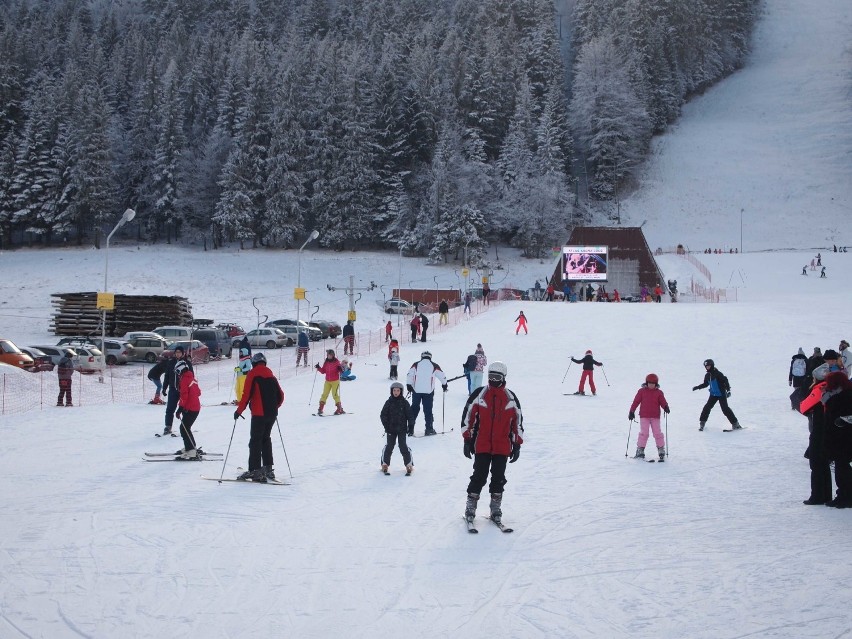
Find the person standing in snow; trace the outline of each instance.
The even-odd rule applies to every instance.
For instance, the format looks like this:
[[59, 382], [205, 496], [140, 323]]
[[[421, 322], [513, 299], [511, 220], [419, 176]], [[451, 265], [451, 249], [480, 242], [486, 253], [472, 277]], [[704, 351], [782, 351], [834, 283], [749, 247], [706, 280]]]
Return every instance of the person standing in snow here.
[[446, 299], [442, 299], [439, 305], [438, 312], [439, 310], [439, 325], [444, 324], [448, 325], [448, 319], [449, 307]]
[[328, 348], [326, 358], [321, 367], [319, 363], [315, 365], [316, 370], [325, 375], [325, 381], [317, 412], [317, 416], [322, 416], [324, 407], [330, 392], [336, 405], [335, 415], [343, 414], [345, 411], [343, 410], [339, 392], [340, 376], [343, 370], [341, 363], [337, 358], [334, 350]]
[[807, 269], [807, 265], [804, 265], [802, 271], [802, 275], [808, 276]]
[[604, 366], [601, 362], [596, 361], [593, 357], [592, 351], [590, 349], [585, 352], [584, 358], [578, 360], [571, 356], [570, 358], [573, 363], [582, 364], [583, 368], [578, 389], [574, 394], [579, 395], [586, 395], [584, 391], [586, 380], [588, 380], [592, 395], [596, 395], [596, 389], [594, 381], [594, 366]]
[[234, 403], [237, 405], [242, 398], [246, 376], [252, 371], [252, 360], [250, 351], [242, 346], [239, 353], [239, 362], [235, 369], [236, 378], [235, 381], [235, 398]]
[[515, 321], [518, 322], [516, 329], [516, 335], [518, 335], [522, 327], [526, 335], [528, 334], [527, 323], [527, 319], [522, 310], [519, 314]]
[[809, 460], [810, 476], [810, 496], [802, 502], [806, 505], [824, 505], [832, 500], [832, 493], [831, 462], [829, 458], [826, 446], [826, 434], [825, 411], [824, 406], [821, 400], [826, 386], [825, 378], [828, 374], [828, 368], [813, 371], [814, 384], [809, 395], [803, 399], [798, 409], [808, 420], [808, 428], [809, 432], [808, 445], [804, 455]]
[[156, 386], [155, 396], [152, 401], [148, 402], [151, 404], [160, 405], [165, 404], [161, 398], [162, 386], [161, 379], [166, 370], [166, 362], [161, 360], [151, 367], [146, 377]]
[[722, 411], [728, 420], [733, 430], [738, 430], [742, 428], [733, 412], [728, 406], [727, 399], [731, 395], [729, 380], [716, 368], [713, 359], [708, 359], [703, 362], [706, 372], [704, 380], [701, 384], [693, 387], [693, 391], [709, 387], [709, 398], [702, 410], [699, 419], [700, 424], [699, 431], [703, 431], [710, 412], [718, 401]]
[[463, 365], [463, 370], [467, 381], [468, 389], [468, 394], [472, 393], [472, 381], [471, 377], [472, 373], [475, 369], [477, 364], [477, 357], [475, 353], [468, 356]]
[[495, 361], [488, 367], [488, 384], [469, 396], [463, 412], [461, 422], [464, 445], [463, 450], [466, 457], [473, 460], [473, 471], [467, 489], [467, 498], [464, 516], [469, 523], [473, 521], [481, 491], [488, 479], [489, 471], [491, 475], [489, 487], [491, 520], [501, 524], [504, 487], [507, 482], [505, 475], [507, 464], [517, 462], [523, 442], [523, 419], [520, 402], [515, 394], [506, 387], [507, 367], [503, 362]]
[[398, 345], [396, 346], [392, 346], [388, 357], [390, 364], [389, 379], [394, 380], [398, 380], [398, 366], [400, 359]]
[[810, 379], [808, 375], [808, 360], [802, 348], [799, 348], [797, 353], [791, 359], [791, 363], [788, 377], [789, 385], [794, 388], [794, 392], [790, 396], [791, 406], [792, 410], [797, 410], [801, 401], [807, 393], [806, 389], [810, 386]]
[[425, 421], [425, 435], [436, 435], [433, 425], [434, 424], [433, 409], [435, 384], [436, 380], [440, 383], [444, 394], [448, 391], [447, 379], [440, 366], [432, 361], [432, 354], [428, 351], [424, 351], [421, 355], [421, 359], [411, 366], [407, 374], [406, 388], [412, 395], [412, 399], [408, 425], [408, 435], [413, 436], [415, 423], [422, 403]]
[[[165, 419], [165, 423], [163, 435], [168, 435], [172, 433], [173, 420], [180, 396], [179, 389], [174, 373], [175, 366], [179, 361], [184, 360], [185, 354], [184, 348], [179, 345], [174, 348], [174, 357], [168, 360], [165, 373], [164, 372], [163, 395], [167, 397]], [[187, 361], [187, 365], [191, 370], [192, 366]]]
[[843, 370], [828, 374], [826, 378], [826, 387], [821, 399], [825, 413], [826, 441], [826, 451], [828, 459], [834, 462], [836, 491], [836, 497], [826, 504], [838, 508], [852, 508], [852, 383]]
[[73, 351], [65, 349], [56, 367], [59, 387], [59, 392], [57, 402], [57, 406], [63, 406], [63, 396], [65, 401], [64, 405], [69, 407], [73, 406], [72, 399], [72, 383], [74, 370], [73, 365]]
[[354, 352], [355, 339], [354, 332], [354, 325], [352, 320], [348, 320], [342, 330], [344, 346], [344, 355], [348, 354], [353, 356]]
[[407, 443], [408, 419], [410, 405], [403, 395], [404, 387], [402, 383], [394, 381], [390, 387], [390, 396], [381, 410], [380, 419], [386, 434], [386, 443], [383, 449], [381, 459], [381, 471], [387, 474], [394, 447], [398, 445], [406, 470], [406, 474], [410, 475], [413, 470], [412, 452]]
[[420, 330], [420, 320], [419, 315], [415, 315], [410, 322], [411, 336], [411, 342], [416, 344], [418, 334]]
[[420, 319], [421, 337], [420, 342], [427, 342], [427, 332], [429, 325], [429, 319], [425, 314], [421, 313], [420, 315]]
[[826, 267], [824, 266], [821, 267], [820, 278], [826, 278]]
[[653, 434], [658, 451], [659, 461], [665, 461], [666, 452], [665, 447], [665, 439], [660, 426], [660, 408], [667, 416], [670, 411], [667, 401], [658, 383], [658, 375], [651, 373], [646, 376], [645, 382], [638, 391], [630, 407], [628, 416], [631, 422], [635, 419], [635, 410], [639, 406], [639, 418], [640, 428], [637, 440], [637, 448], [634, 457], [640, 459], [645, 459], [645, 448], [649, 435], [649, 428]]
[[464, 296], [464, 304], [463, 313], [471, 314], [471, 308], [472, 294], [468, 290]]
[[275, 480], [271, 438], [272, 425], [276, 422], [279, 409], [285, 398], [284, 392], [275, 376], [267, 365], [267, 361], [263, 353], [257, 353], [252, 358], [253, 367], [246, 379], [245, 391], [234, 414], [235, 423], [248, 405], [251, 411], [248, 470], [236, 478], [244, 481], [248, 480], [264, 483], [268, 480]]
[[849, 343], [845, 340], [841, 340], [838, 349], [841, 364], [846, 373], [847, 377], [852, 377], [852, 354], [849, 349]]
[[298, 330], [297, 345], [297, 355], [296, 366], [298, 367], [302, 358], [304, 362], [303, 367], [308, 367], [308, 355], [310, 348], [310, 339], [307, 331], [303, 329]]
[[191, 430], [200, 412], [201, 406], [200, 400], [201, 390], [194, 376], [193, 371], [189, 369], [186, 361], [178, 360], [174, 368], [174, 374], [179, 390], [179, 400], [176, 415], [180, 421], [180, 433], [185, 447], [177, 452], [181, 459], [188, 460], [196, 460], [202, 452], [197, 450], [196, 442]]
[[386, 343], [390, 341], [392, 337], [392, 323], [389, 319], [385, 326], [385, 331]]
[[663, 291], [659, 283], [657, 283], [654, 289], [654, 299], [656, 303], [661, 303]]
[[487, 358], [481, 343], [478, 343], [474, 354], [476, 357], [476, 362], [474, 368], [469, 370], [469, 394], [474, 390], [482, 386], [482, 378], [487, 365]]

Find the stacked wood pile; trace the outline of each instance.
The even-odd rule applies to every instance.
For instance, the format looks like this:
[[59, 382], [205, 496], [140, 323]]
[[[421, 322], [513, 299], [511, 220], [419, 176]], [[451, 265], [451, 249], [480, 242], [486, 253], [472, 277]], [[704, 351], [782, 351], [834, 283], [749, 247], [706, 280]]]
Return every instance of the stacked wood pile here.
[[[188, 326], [192, 321], [192, 310], [187, 298], [175, 296], [129, 295], [115, 294], [115, 310], [106, 312], [106, 335], [111, 337], [122, 336], [130, 331], [149, 331], [156, 327], [170, 325]], [[55, 309], [51, 327], [54, 333], [61, 336], [100, 334], [102, 312], [96, 309], [97, 292], [51, 294], [51, 302]]]

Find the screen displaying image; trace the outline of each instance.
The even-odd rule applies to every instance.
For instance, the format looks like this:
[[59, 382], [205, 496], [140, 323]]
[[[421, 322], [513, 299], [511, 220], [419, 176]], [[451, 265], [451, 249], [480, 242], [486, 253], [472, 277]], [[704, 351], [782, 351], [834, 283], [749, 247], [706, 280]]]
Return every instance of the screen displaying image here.
[[566, 246], [562, 248], [563, 260], [563, 279], [573, 281], [607, 280], [608, 246]]

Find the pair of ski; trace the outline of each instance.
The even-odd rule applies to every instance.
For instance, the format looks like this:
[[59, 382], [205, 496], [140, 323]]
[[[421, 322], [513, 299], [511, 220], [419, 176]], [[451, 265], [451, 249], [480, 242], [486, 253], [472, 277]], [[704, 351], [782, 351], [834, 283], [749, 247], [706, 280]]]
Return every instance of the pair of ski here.
[[[474, 523], [473, 518], [469, 518], [462, 516], [466, 523], [468, 532], [471, 534], [478, 534], [479, 530], [475, 527]], [[490, 517], [486, 518], [500, 529], [504, 533], [512, 533], [514, 529], [506, 527], [502, 522], [496, 521]]]
[[350, 414], [354, 414], [350, 412], [343, 412], [341, 413], [332, 413], [326, 414], [312, 413], [312, 416], [322, 417], [333, 416], [338, 416]]
[[223, 455], [220, 453], [208, 453], [204, 452], [194, 459], [184, 459], [180, 457], [180, 453], [150, 453], [146, 452], [143, 461], [150, 462], [184, 462], [207, 461], [220, 461]]

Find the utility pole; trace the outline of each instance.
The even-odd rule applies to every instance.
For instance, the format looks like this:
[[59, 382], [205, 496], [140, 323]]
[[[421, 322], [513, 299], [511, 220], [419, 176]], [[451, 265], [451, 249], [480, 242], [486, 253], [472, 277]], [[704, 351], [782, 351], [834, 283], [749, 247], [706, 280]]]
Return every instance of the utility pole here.
[[373, 290], [379, 286], [375, 282], [371, 281], [369, 287], [354, 287], [354, 276], [350, 274], [348, 287], [334, 287], [328, 284], [326, 288], [330, 291], [335, 291], [339, 289], [345, 290], [349, 298], [349, 309], [347, 317], [347, 321], [356, 322], [355, 302], [354, 291], [368, 291]]

